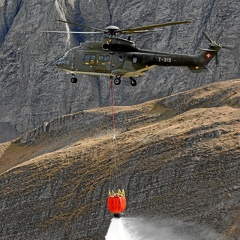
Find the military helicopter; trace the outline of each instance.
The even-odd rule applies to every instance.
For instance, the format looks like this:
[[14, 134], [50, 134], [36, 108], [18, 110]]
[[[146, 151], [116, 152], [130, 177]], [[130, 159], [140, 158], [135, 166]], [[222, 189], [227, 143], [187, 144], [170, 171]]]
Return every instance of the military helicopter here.
[[[65, 55], [56, 62], [57, 67], [66, 71], [72, 74], [71, 82], [76, 84], [78, 80], [75, 75], [77, 73], [82, 74], [100, 76], [100, 75], [109, 76], [112, 80], [114, 77], [114, 83], [119, 86], [122, 78], [129, 78], [132, 86], [136, 86], [137, 82], [135, 78], [142, 76], [148, 71], [157, 66], [187, 66], [193, 73], [198, 73], [208, 69], [207, 64], [215, 57], [218, 64], [218, 51], [224, 48], [228, 48], [230, 47], [222, 46], [214, 41], [205, 33], [204, 34], [207, 39], [210, 43], [208, 49], [200, 49], [201, 53], [194, 55], [179, 54], [171, 53], [157, 52], [138, 48], [129, 36], [128, 39], [118, 37], [118, 34], [135, 34], [151, 32], [157, 32], [156, 28], [174, 25], [191, 23], [189, 21], [179, 21], [175, 22], [170, 22], [135, 28], [125, 29], [120, 29], [116, 26], [109, 26], [104, 29], [94, 28], [90, 27], [91, 32], [63, 31], [46, 31], [49, 32], [83, 34], [104, 34], [105, 36], [102, 41], [87, 41], [83, 42], [78, 46], [71, 49], [66, 52]], [[82, 26], [79, 24], [62, 20], [57, 20], [62, 23]]]

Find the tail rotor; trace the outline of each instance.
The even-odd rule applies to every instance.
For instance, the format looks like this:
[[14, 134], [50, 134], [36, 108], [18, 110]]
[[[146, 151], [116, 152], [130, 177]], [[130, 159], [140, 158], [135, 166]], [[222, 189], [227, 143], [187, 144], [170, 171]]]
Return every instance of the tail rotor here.
[[224, 49], [231, 50], [235, 47], [231, 46], [222, 45], [219, 43], [217, 43], [221, 37], [223, 32], [223, 29], [218, 36], [216, 41], [213, 41], [206, 32], [203, 33], [206, 38], [209, 42], [210, 43], [209, 45], [209, 49], [200, 49], [206, 51], [207, 50], [211, 51], [216, 52], [215, 57], [215, 61], [217, 66], [219, 64], [218, 53], [221, 49]]

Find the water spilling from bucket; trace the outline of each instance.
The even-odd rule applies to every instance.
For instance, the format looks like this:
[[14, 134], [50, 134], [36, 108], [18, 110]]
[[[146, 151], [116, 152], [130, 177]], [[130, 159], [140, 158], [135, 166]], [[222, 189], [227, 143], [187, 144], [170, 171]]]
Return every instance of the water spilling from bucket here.
[[113, 218], [111, 221], [108, 231], [107, 235], [106, 236], [106, 240], [129, 240], [131, 239], [128, 233], [124, 227], [122, 222], [122, 218]]
[[168, 240], [215, 240], [219, 239], [219, 234], [212, 230], [204, 226], [200, 226], [195, 223], [184, 222], [179, 220], [174, 219], [146, 218], [128, 218], [122, 217], [124, 218], [113, 218], [110, 225], [108, 232], [106, 236], [106, 240]]

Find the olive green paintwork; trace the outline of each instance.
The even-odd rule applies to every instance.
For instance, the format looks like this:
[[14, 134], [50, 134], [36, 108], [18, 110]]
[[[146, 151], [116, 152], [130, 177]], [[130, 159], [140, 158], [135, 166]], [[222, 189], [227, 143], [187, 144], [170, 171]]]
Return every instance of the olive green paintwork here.
[[62, 69], [73, 74], [78, 73], [92, 75], [103, 75], [110, 76], [135, 78], [144, 75], [149, 70], [157, 66], [186, 66], [193, 72], [200, 72], [207, 69], [206, 66], [217, 53], [221, 49], [221, 45], [210, 45], [208, 49], [204, 49], [200, 54], [192, 55], [157, 52], [137, 48], [134, 42], [113, 36], [113, 37], [106, 38], [102, 41], [86, 41], [79, 46], [71, 49], [60, 59], [57, 62], [57, 66]]

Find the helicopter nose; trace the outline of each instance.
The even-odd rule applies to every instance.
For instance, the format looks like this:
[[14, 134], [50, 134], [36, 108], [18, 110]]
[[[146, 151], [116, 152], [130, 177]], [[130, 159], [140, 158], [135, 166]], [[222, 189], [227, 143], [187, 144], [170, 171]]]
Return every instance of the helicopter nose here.
[[68, 55], [64, 55], [64, 56], [60, 58], [60, 59], [56, 61], [56, 64], [58, 68], [66, 68], [69, 64], [69, 59]]
[[56, 61], [56, 66], [59, 68], [63, 68], [64, 64], [64, 62], [62, 58]]
[[72, 53], [70, 49], [69, 51], [64, 54], [64, 56], [63, 56], [58, 60], [56, 62], [57, 67], [60, 68], [65, 69], [69, 69], [70, 67], [70, 61], [72, 57]]

